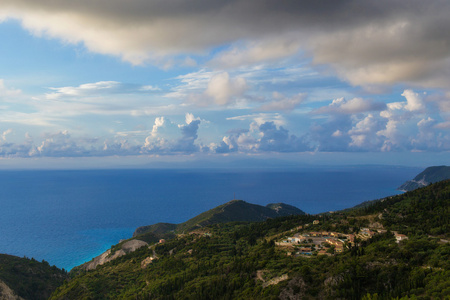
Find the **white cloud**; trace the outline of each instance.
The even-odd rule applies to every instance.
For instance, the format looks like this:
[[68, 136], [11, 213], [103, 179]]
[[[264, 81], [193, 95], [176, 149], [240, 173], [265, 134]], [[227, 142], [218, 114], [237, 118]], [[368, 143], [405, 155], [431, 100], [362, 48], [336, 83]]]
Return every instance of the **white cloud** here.
[[16, 97], [22, 94], [21, 90], [17, 89], [12, 89], [7, 87], [3, 79], [0, 79], [0, 97], [4, 99], [5, 98], [7, 99]]
[[244, 121], [249, 120], [257, 124], [258, 126], [264, 123], [268, 122], [272, 122], [276, 125], [278, 126], [282, 126], [286, 124], [286, 121], [282, 115], [278, 113], [258, 113], [256, 114], [243, 115], [239, 116], [231, 117], [226, 118], [226, 120], [233, 120]]
[[334, 133], [333, 131], [332, 137], [339, 137], [343, 136], [343, 132], [338, 129], [338, 131], [337, 129]]
[[215, 103], [218, 105], [225, 105], [229, 104], [233, 101], [235, 101], [235, 97], [241, 97], [248, 88], [247, 84], [245, 79], [241, 77], [231, 78], [227, 72], [223, 72], [215, 75], [212, 77], [205, 92], [205, 95], [213, 98]]
[[156, 136], [158, 131], [158, 128], [162, 127], [164, 125], [165, 121], [164, 117], [159, 117], [155, 118], [155, 123], [152, 128], [151, 136]]
[[236, 130], [228, 136], [223, 137], [222, 142], [214, 147], [213, 150], [217, 153], [241, 152], [245, 153], [272, 152], [299, 152], [310, 151], [311, 149], [304, 137], [298, 137], [290, 132], [282, 126], [278, 126], [272, 121], [260, 124], [252, 123], [249, 130]]
[[382, 151], [387, 151], [396, 150], [406, 144], [401, 143], [405, 140], [405, 137], [402, 135], [401, 130], [398, 129], [399, 125], [400, 125], [398, 121], [394, 120], [388, 120], [385, 129], [381, 130], [377, 132], [377, 135], [384, 138], [383, 144], [381, 148]]
[[414, 92], [411, 90], [406, 90], [401, 94], [406, 98], [407, 102], [407, 103], [404, 108], [409, 111], [423, 111], [425, 108], [425, 106], [422, 99], [419, 94]]
[[450, 121], [445, 121], [447, 122], [443, 122], [435, 125], [435, 128], [442, 129], [450, 129]]
[[291, 111], [293, 110], [301, 104], [304, 100], [306, 96], [306, 94], [302, 93], [296, 95], [292, 97], [286, 97], [280, 93], [276, 92], [274, 92], [272, 96], [274, 100], [268, 103], [262, 105], [256, 110], [265, 111]]
[[187, 123], [188, 125], [194, 121], [197, 120], [202, 120], [198, 117], [196, 117], [191, 113], [186, 113], [185, 118], [186, 125]]
[[210, 63], [213, 66], [217, 66], [223, 68], [231, 68], [247, 66], [257, 64], [264, 64], [295, 55], [301, 50], [301, 44], [297, 36], [289, 35], [290, 34], [283, 36], [277, 36], [259, 41], [249, 42], [242, 46], [236, 45], [230, 49], [219, 53], [216, 57], [214, 57]]
[[10, 128], [8, 129], [7, 130], [3, 132], [1, 138], [2, 136], [3, 141], [6, 141], [6, 136], [12, 133], [14, 131]]
[[82, 84], [76, 87], [69, 86], [65, 87], [51, 88], [50, 89], [56, 92], [46, 94], [46, 98], [52, 100], [59, 99], [63, 97], [71, 97], [92, 96], [104, 95], [117, 94], [126, 94], [131, 93], [135, 94], [159, 91], [162, 90], [156, 86], [146, 85], [141, 86], [137, 85], [126, 84], [115, 81], [98, 81], [100, 82]]
[[385, 109], [386, 105], [382, 103], [375, 102], [371, 100], [367, 100], [360, 98], [354, 98], [350, 100], [346, 100], [344, 98], [333, 99], [332, 103], [327, 106], [322, 107], [313, 111], [314, 114], [353, 114], [380, 110]]
[[244, 95], [248, 88], [246, 79], [240, 76], [235, 76], [231, 75], [227, 72], [207, 71], [203, 69], [199, 71], [180, 76], [175, 79], [182, 81], [180, 85], [175, 87], [172, 92], [166, 94], [166, 97], [179, 99], [184, 102], [192, 103], [198, 106], [207, 106], [214, 105], [223, 106], [236, 105]]
[[348, 133], [352, 140], [349, 146], [369, 150], [374, 150], [378, 148], [380, 143], [379, 135], [377, 133], [381, 128], [380, 121], [376, 119], [375, 115], [368, 114], [365, 118], [355, 124], [355, 125]]

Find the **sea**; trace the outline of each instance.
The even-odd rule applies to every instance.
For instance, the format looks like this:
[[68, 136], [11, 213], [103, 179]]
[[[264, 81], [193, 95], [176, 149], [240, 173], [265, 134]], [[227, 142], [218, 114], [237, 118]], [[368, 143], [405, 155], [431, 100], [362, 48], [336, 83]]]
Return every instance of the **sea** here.
[[13, 255], [47, 261], [52, 265], [69, 270], [99, 255], [121, 240], [130, 238], [137, 227], [162, 222], [181, 223], [203, 212], [234, 199], [239, 199], [255, 204], [264, 205], [281, 202], [296, 206], [309, 214], [313, 214], [350, 208], [364, 201], [377, 199], [401, 193], [395, 189], [405, 181], [415, 177], [423, 169], [408, 167], [374, 166], [345, 167], [313, 167], [284, 170], [270, 169], [266, 170], [256, 169], [240, 170], [202, 169], [88, 170], [0, 170], [0, 252]]

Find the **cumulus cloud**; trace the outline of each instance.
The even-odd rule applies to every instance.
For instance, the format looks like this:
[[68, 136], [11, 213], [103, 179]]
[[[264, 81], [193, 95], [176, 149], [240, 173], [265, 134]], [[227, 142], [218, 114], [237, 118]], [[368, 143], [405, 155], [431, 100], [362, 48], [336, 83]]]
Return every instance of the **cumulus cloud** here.
[[164, 117], [157, 117], [155, 120], [155, 124], [153, 125], [151, 134], [152, 136], [156, 136], [158, 131], [158, 128], [162, 127], [164, 125], [165, 121]]
[[199, 120], [193, 120], [188, 124], [180, 126], [182, 136], [178, 139], [171, 149], [174, 152], [180, 152], [187, 153], [196, 152], [200, 150], [199, 146], [194, 144], [198, 136], [197, 132], [201, 121]]
[[258, 127], [262, 135], [260, 140], [258, 149], [264, 151], [287, 152], [296, 152], [309, 151], [310, 149], [307, 144], [304, 138], [298, 137], [289, 133], [289, 131], [281, 126], [277, 128], [277, 126], [272, 122], [267, 122]]
[[350, 117], [346, 115], [339, 115], [331, 118], [328, 118], [326, 122], [322, 123], [314, 123], [309, 130], [309, 139], [310, 139], [315, 151], [335, 152], [336, 151], [349, 151], [349, 144], [351, 140], [349, 136], [348, 132], [352, 127], [352, 121]]
[[[197, 152], [202, 150], [202, 146], [195, 143], [198, 137], [198, 132], [199, 126], [202, 121], [200, 118], [196, 117], [191, 113], [186, 113], [185, 118], [185, 124], [176, 125], [164, 117], [157, 117], [150, 133], [146, 138], [144, 144], [141, 149], [141, 153], [169, 154], [172, 153], [190, 153]], [[181, 136], [173, 137], [175, 128]]]
[[45, 135], [44, 139], [39, 146], [37, 146], [33, 154], [37, 156], [55, 157], [68, 156], [89, 156], [87, 150], [77, 145], [74, 139], [71, 138], [71, 136], [67, 130]]
[[407, 103], [404, 108], [409, 111], [423, 111], [425, 108], [425, 106], [422, 99], [419, 94], [414, 92], [411, 90], [406, 90], [401, 94], [406, 98], [407, 102]]
[[213, 149], [216, 153], [243, 152], [257, 153], [258, 152], [297, 152], [310, 151], [311, 149], [306, 138], [297, 136], [289, 133], [289, 131], [282, 126], [278, 126], [273, 122], [265, 122], [261, 124], [252, 123], [249, 130], [243, 129], [230, 132], [230, 135], [223, 137], [222, 142]]
[[365, 118], [356, 123], [354, 127], [348, 132], [349, 135], [352, 140], [349, 146], [352, 147], [357, 147], [358, 149], [373, 150], [379, 148], [381, 142], [382, 142], [377, 133], [382, 129], [383, 124], [382, 120], [377, 119], [374, 115], [368, 114]]

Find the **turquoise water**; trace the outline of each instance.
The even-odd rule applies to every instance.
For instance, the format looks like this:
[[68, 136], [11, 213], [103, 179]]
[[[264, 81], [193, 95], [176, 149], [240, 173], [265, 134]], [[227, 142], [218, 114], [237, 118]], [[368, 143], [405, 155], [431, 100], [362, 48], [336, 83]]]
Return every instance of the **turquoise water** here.
[[311, 214], [351, 207], [364, 201], [376, 199], [399, 193], [395, 189], [403, 182], [414, 177], [422, 169], [394, 167], [336, 168], [305, 169], [286, 171], [229, 171], [207, 170], [101, 170], [79, 171], [0, 171], [0, 252], [20, 256], [33, 257], [38, 260], [46, 260], [51, 264], [68, 270], [100, 254], [122, 239], [130, 238], [136, 227], [161, 222], [181, 223], [200, 213], [233, 199], [233, 195], [248, 202], [263, 205], [276, 202], [282, 202], [293, 205]]

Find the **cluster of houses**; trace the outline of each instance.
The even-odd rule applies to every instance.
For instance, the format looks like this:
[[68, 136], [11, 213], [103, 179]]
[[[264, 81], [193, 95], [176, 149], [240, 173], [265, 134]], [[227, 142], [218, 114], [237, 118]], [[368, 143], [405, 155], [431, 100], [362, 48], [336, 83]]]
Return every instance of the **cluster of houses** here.
[[[345, 247], [346, 243], [354, 245], [355, 240], [355, 236], [352, 234], [343, 234], [335, 232], [324, 232], [309, 232], [300, 234], [296, 234], [292, 237], [288, 237], [280, 242], [277, 243], [277, 245], [282, 246], [291, 246], [303, 244], [308, 243], [308, 242], [314, 245], [314, 248], [318, 248], [318, 255], [323, 255], [327, 254], [327, 250], [323, 249], [322, 245], [325, 243], [329, 244], [330, 246], [334, 246], [334, 250], [337, 254], [343, 252]], [[306, 255], [313, 255], [314, 249], [310, 247], [300, 247], [297, 254]]]
[[[346, 247], [355, 245], [355, 240], [358, 239], [362, 241], [370, 239], [375, 235], [386, 232], [386, 230], [378, 229], [376, 231], [368, 228], [361, 228], [357, 234], [345, 234], [337, 232], [319, 231], [313, 231], [302, 233], [303, 234], [298, 233], [286, 238], [280, 242], [275, 243], [280, 246], [291, 246], [303, 244], [311, 244], [311, 247], [300, 247], [298, 252], [295, 254], [304, 255], [313, 255], [314, 249], [312, 248], [317, 248], [317, 255], [325, 255], [329, 253], [321, 246], [325, 243], [334, 247], [334, 253], [342, 253]], [[406, 235], [393, 232], [396, 239], [397, 243], [408, 238]], [[319, 220], [314, 220], [313, 225], [319, 224]], [[303, 229], [303, 226], [298, 226], [297, 230]], [[306, 224], [304, 227], [308, 227]]]

